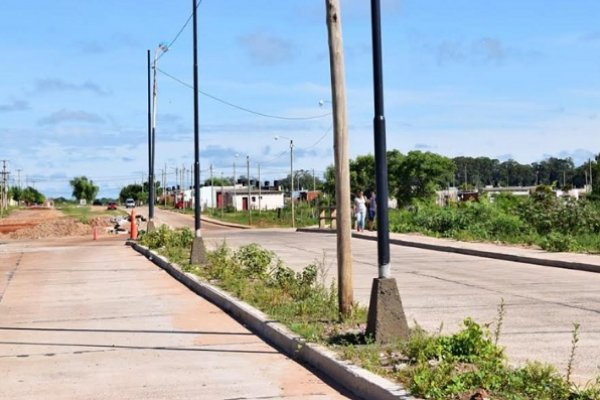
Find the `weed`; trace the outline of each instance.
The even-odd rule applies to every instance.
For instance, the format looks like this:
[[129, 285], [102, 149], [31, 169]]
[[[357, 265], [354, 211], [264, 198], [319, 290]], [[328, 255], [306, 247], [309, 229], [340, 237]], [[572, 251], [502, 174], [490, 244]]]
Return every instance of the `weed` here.
[[497, 312], [496, 327], [494, 331], [494, 344], [497, 345], [500, 337], [502, 326], [506, 311], [505, 308], [505, 303], [504, 298], [501, 298], [501, 302], [499, 304], [497, 308]]
[[567, 365], [566, 378], [567, 382], [571, 382], [571, 378], [575, 357], [577, 345], [579, 341], [579, 335], [580, 323], [573, 323], [573, 326], [571, 342], [571, 349]]
[[[288, 267], [273, 253], [255, 244], [241, 247], [235, 252], [224, 243], [215, 250], [208, 253], [208, 264], [202, 268], [184, 263], [184, 270], [200, 276], [261, 310], [307, 340], [328, 344], [342, 356], [376, 373], [399, 381], [411, 389], [412, 394], [428, 399], [467, 399], [473, 391], [483, 389], [490, 394], [490, 399], [505, 400], [600, 400], [600, 378], [581, 388], [570, 383], [577, 344], [579, 340], [579, 324], [574, 324], [571, 350], [566, 377], [562, 377], [553, 366], [533, 362], [515, 369], [507, 364], [503, 349], [498, 344], [505, 315], [505, 303], [503, 298], [499, 305], [494, 333], [469, 318], [465, 319], [461, 330], [451, 335], [442, 335], [442, 327], [432, 335], [415, 323], [408, 341], [383, 344], [375, 343], [365, 336], [366, 309], [356, 305], [350, 318], [340, 322], [335, 282], [327, 287], [320, 276], [325, 265], [325, 257], [297, 272]], [[141, 242], [169, 257], [187, 258], [193, 237], [190, 230], [173, 231], [163, 227], [142, 236]], [[477, 214], [481, 210], [469, 210]]]

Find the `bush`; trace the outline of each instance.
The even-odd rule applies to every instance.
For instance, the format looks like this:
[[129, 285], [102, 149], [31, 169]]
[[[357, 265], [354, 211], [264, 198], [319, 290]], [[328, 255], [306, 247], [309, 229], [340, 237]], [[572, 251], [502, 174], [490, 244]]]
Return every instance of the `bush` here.
[[556, 252], [566, 252], [574, 250], [576, 246], [575, 240], [571, 236], [567, 235], [557, 232], [552, 232], [544, 237], [538, 242], [541, 248], [547, 251]]

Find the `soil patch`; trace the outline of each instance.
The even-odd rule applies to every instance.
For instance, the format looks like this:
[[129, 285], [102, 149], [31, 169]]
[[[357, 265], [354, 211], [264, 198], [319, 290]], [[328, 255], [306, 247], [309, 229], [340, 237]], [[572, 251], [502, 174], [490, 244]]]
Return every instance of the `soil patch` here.
[[73, 236], [86, 236], [92, 234], [92, 227], [107, 227], [111, 226], [110, 217], [95, 217], [91, 219], [89, 224], [85, 224], [72, 218], [63, 216], [62, 213], [54, 209], [35, 208], [31, 209], [16, 210], [7, 218], [0, 220], [0, 238], [11, 239], [34, 239], [58, 237]]

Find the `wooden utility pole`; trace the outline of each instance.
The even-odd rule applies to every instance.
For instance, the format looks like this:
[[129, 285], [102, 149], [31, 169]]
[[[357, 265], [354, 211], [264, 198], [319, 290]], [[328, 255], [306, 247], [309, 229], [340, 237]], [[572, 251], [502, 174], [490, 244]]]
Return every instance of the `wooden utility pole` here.
[[252, 225], [251, 204], [251, 195], [250, 174], [250, 166], [249, 155], [247, 155], [246, 158], [247, 173], [247, 177], [246, 181], [248, 188], [248, 197], [247, 201], [248, 215], [249, 225]]
[[336, 186], [336, 199], [337, 251], [338, 279], [338, 298], [340, 313], [343, 318], [349, 316], [352, 310], [353, 296], [351, 241], [351, 208], [349, 164], [345, 85], [344, 57], [342, 35], [340, 5], [340, 0], [326, 0], [326, 20], [328, 31], [328, 37], [333, 113], [334, 145], [334, 155]]

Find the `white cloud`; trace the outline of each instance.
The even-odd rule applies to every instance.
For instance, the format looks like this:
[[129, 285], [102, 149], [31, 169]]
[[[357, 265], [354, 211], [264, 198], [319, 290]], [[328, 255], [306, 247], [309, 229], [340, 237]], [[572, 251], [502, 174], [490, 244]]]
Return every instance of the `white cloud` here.
[[262, 32], [254, 32], [239, 37], [238, 42], [251, 58], [253, 62], [259, 65], [275, 65], [290, 62], [294, 56], [295, 47], [291, 42], [276, 36]]

